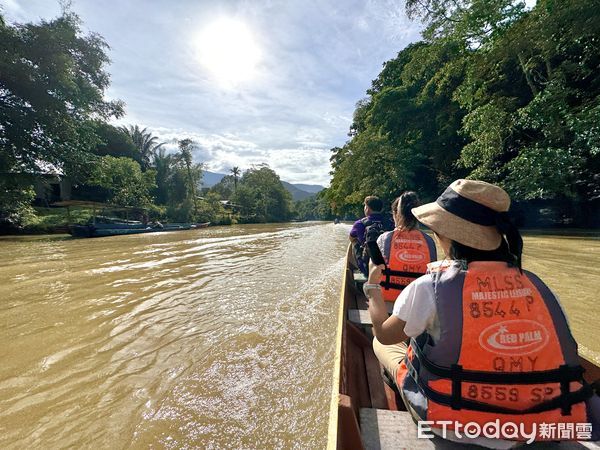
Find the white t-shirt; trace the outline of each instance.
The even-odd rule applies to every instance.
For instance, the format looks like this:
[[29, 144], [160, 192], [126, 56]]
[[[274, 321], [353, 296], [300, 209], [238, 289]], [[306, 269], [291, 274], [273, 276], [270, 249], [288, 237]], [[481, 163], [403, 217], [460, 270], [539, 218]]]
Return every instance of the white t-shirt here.
[[405, 334], [410, 337], [416, 337], [426, 330], [436, 343], [440, 337], [440, 325], [438, 319], [433, 286], [433, 282], [431, 274], [427, 274], [420, 277], [403, 289], [394, 304], [393, 310], [392, 314], [406, 323], [404, 330]]

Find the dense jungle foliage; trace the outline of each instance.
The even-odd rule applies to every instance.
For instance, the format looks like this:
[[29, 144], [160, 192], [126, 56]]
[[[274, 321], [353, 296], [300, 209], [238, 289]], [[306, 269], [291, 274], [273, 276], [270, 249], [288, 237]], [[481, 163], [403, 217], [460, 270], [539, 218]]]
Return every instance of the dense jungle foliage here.
[[365, 195], [378, 195], [390, 201], [406, 189], [417, 190], [425, 200], [433, 200], [452, 180], [463, 177], [483, 180], [501, 185], [518, 201], [594, 207], [597, 216], [600, 182], [600, 14], [597, 2], [592, 0], [539, 0], [534, 8], [528, 10], [523, 2], [511, 0], [406, 0], [406, 8], [410, 17], [424, 21], [423, 41], [411, 44], [386, 63], [364, 98], [357, 103], [348, 141], [343, 147], [332, 149], [332, 186], [323, 193], [339, 214], [359, 215]]

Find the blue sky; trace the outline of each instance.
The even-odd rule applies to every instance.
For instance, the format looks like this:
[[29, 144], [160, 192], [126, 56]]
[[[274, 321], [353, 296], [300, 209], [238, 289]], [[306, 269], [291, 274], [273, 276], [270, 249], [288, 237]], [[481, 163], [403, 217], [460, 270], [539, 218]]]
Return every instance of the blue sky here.
[[[71, 9], [81, 17], [84, 29], [102, 34], [109, 45], [111, 84], [106, 97], [122, 99], [126, 104], [126, 115], [116, 123], [142, 125], [174, 146], [175, 139], [189, 137], [198, 143], [194, 158], [212, 171], [226, 172], [234, 165], [247, 169], [251, 164], [268, 163], [285, 181], [327, 185], [329, 181], [329, 148], [344, 145], [356, 102], [361, 99], [380, 70], [383, 62], [392, 58], [409, 43], [418, 40], [421, 24], [406, 19], [403, 1], [381, 0], [218, 0], [73, 0]], [[0, 0], [3, 13], [9, 21], [24, 22], [55, 17], [61, 10], [54, 0]]]

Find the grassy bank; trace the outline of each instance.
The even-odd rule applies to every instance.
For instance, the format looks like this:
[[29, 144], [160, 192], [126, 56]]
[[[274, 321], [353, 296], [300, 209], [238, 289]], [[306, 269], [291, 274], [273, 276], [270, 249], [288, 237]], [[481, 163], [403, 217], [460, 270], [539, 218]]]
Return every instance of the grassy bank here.
[[68, 209], [66, 208], [52, 208], [34, 207], [35, 215], [28, 217], [20, 234], [42, 234], [63, 233], [67, 232], [67, 228], [69, 224], [78, 223], [84, 223], [92, 217], [92, 211], [88, 208], [72, 207]]

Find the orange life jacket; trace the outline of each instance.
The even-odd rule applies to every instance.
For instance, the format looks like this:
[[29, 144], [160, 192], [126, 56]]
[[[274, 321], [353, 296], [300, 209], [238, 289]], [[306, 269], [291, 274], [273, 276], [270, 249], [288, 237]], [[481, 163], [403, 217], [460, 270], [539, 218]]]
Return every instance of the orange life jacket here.
[[415, 279], [426, 273], [428, 263], [437, 259], [436, 249], [433, 239], [419, 230], [404, 231], [394, 230], [394, 231], [383, 234], [383, 249], [382, 253], [388, 267], [383, 271], [381, 281], [383, 300], [394, 302], [402, 290]]
[[501, 424], [510, 422], [524, 425], [530, 431], [533, 424], [550, 423], [579, 423], [590, 422], [586, 412], [586, 403], [593, 394], [591, 387], [584, 382], [577, 352], [577, 345], [570, 331], [564, 314], [556, 298], [545, 284], [534, 274], [520, 271], [501, 262], [472, 262], [465, 271], [457, 263], [445, 271], [433, 274], [435, 299], [440, 328], [440, 339], [434, 344], [426, 333], [411, 341], [408, 352], [398, 371], [397, 382], [410, 409], [423, 420], [447, 420], [462, 423], [474, 422], [482, 426], [499, 418]]

